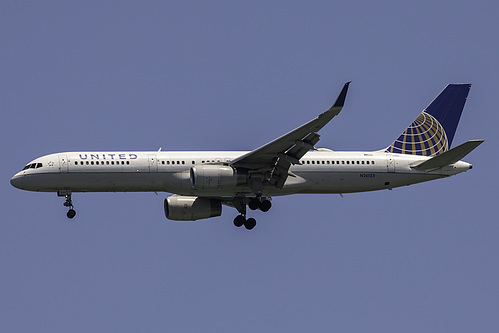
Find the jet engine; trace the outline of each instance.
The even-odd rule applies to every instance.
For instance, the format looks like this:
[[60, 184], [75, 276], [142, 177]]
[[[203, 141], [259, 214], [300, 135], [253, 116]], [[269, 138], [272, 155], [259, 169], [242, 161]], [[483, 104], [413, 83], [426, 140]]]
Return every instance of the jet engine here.
[[222, 208], [221, 201], [213, 199], [190, 196], [173, 195], [165, 199], [164, 204], [164, 208], [166, 217], [171, 220], [182, 221], [193, 221], [213, 217], [220, 216], [222, 212]]
[[226, 187], [234, 187], [245, 180], [243, 175], [238, 175], [238, 172], [230, 166], [222, 165], [199, 165], [191, 167], [190, 172], [190, 177], [192, 188], [197, 190], [214, 189], [218, 189]]

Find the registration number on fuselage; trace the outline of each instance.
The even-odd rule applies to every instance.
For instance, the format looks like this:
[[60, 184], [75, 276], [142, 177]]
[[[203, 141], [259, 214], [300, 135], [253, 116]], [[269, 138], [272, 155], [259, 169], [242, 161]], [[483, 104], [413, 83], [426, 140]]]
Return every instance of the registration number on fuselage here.
[[360, 174], [360, 177], [363, 178], [374, 178], [375, 176], [375, 174], [373, 173], [370, 173], [366, 174]]

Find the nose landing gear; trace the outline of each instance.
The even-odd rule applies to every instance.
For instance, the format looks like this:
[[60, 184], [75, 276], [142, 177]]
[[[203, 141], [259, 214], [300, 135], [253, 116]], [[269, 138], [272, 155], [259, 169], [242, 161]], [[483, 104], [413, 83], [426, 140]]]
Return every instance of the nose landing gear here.
[[69, 208], [68, 212], [67, 213], [67, 217], [70, 219], [74, 218], [76, 214], [76, 212], [74, 209], [74, 208], [71, 197], [71, 191], [69, 190], [61, 190], [57, 192], [57, 195], [60, 197], [65, 197], [65, 201], [63, 204], [64, 206]]

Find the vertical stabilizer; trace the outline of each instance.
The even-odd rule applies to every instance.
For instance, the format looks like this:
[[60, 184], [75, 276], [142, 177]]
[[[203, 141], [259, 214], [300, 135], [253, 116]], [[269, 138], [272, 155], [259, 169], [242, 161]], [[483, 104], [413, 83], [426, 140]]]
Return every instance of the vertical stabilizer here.
[[449, 84], [418, 117], [386, 150], [385, 152], [427, 156], [435, 156], [446, 151], [450, 148], [462, 111], [472, 84]]

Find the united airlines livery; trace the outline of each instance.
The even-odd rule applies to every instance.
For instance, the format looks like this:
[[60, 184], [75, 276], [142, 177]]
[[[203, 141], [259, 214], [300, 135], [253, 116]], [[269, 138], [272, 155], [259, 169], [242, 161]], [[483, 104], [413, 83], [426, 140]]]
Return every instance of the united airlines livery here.
[[391, 145], [378, 151], [333, 151], [329, 149], [315, 147], [321, 136], [317, 132], [342, 111], [350, 81], [344, 86], [332, 107], [317, 117], [292, 131], [252, 151], [109, 151], [64, 152], [42, 156], [30, 162], [19, 172], [12, 177], [11, 184], [17, 188], [31, 191], [54, 192], [65, 199], [64, 206], [68, 208], [67, 217], [71, 219], [76, 215], [71, 195], [76, 192], [168, 192], [173, 194], [164, 200], [164, 211], [168, 219], [178, 221], [193, 221], [222, 215], [222, 204], [235, 208], [239, 213], [234, 220], [234, 225], [251, 230], [257, 225], [255, 219], [247, 216], [247, 208], [267, 212], [271, 207], [271, 197], [295, 194], [339, 194], [389, 189], [451, 176], [471, 169], [472, 165], [461, 160], [484, 141], [472, 140], [450, 149], [471, 84], [449, 84]]

